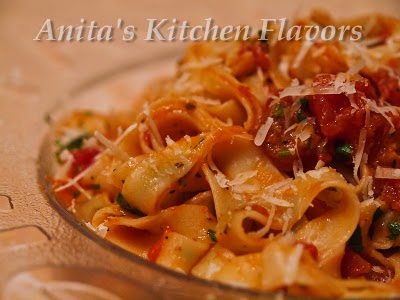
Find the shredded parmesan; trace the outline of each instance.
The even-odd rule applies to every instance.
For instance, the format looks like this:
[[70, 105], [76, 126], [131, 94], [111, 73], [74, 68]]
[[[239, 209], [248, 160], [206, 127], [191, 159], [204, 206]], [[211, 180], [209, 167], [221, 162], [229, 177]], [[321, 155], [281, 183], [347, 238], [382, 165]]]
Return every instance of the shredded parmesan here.
[[247, 181], [257, 175], [258, 171], [256, 170], [252, 171], [249, 171], [240, 173], [236, 175], [234, 179], [229, 182], [229, 185], [236, 185], [245, 183]]
[[293, 210], [290, 208], [288, 208], [284, 214], [282, 216], [284, 223], [283, 222], [282, 233], [285, 234], [287, 232], [289, 224], [289, 222], [292, 218]]
[[293, 179], [289, 178], [286, 179], [281, 181], [280, 181], [271, 185], [267, 187], [266, 186], [265, 192], [270, 192], [272, 193], [284, 186], [287, 185], [292, 182]]
[[213, 57], [203, 57], [196, 61], [192, 61], [188, 63], [181, 66], [181, 70], [184, 71], [189, 71], [195, 69], [202, 69], [215, 65], [222, 63], [222, 59], [221, 58]]
[[228, 184], [228, 180], [225, 176], [217, 167], [213, 161], [211, 155], [208, 155], [207, 157], [207, 161], [210, 168], [210, 169], [216, 173], [215, 176], [216, 179], [221, 188], [226, 188], [228, 187], [227, 182]]
[[269, 130], [272, 125], [273, 121], [273, 118], [269, 117], [268, 117], [266, 121], [259, 129], [254, 140], [255, 145], [257, 146], [261, 146], [264, 142], [268, 133]]
[[301, 244], [296, 244], [293, 252], [288, 258], [286, 267], [288, 271], [286, 272], [287, 276], [284, 279], [286, 285], [292, 285], [296, 279], [299, 266], [301, 257], [303, 253], [303, 245]]
[[376, 169], [375, 176], [375, 178], [394, 179], [400, 179], [400, 169], [396, 168], [387, 168], [378, 166]]
[[98, 131], [97, 130], [94, 132], [94, 136], [98, 139], [98, 141], [108, 148], [111, 152], [113, 154], [119, 157], [124, 161], [129, 159], [129, 156], [123, 151], [114, 143], [108, 139], [102, 134]]
[[309, 50], [313, 44], [313, 42], [308, 40], [307, 39], [304, 43], [303, 41], [301, 48], [293, 62], [292, 67], [294, 68], [298, 68], [305, 57]]
[[74, 161], [74, 158], [72, 154], [71, 154], [69, 150], [65, 149], [60, 154], [60, 158], [64, 163], [61, 168], [58, 169], [55, 175], [55, 179], [61, 179], [65, 177], [68, 171], [71, 167]]
[[[391, 126], [392, 127], [390, 132], [388, 133], [391, 133], [395, 131], [395, 128], [393, 123], [391, 119], [386, 113], [393, 113], [393, 110], [387, 106], [383, 107], [378, 106], [376, 102], [373, 100], [365, 98], [362, 99], [368, 100], [367, 101], [371, 110], [382, 115], [388, 122]], [[399, 112], [395, 111], [395, 115], [398, 115], [398, 113]]]
[[73, 213], [74, 214], [76, 214], [77, 210], [76, 212], [75, 203], [75, 199], [72, 199], [71, 204], [67, 209], [69, 211]]
[[195, 95], [191, 96], [191, 99], [196, 102], [199, 103], [212, 106], [216, 106], [221, 105], [221, 101], [220, 100], [207, 98], [200, 96]]
[[356, 181], [359, 182], [358, 172], [361, 162], [365, 146], [367, 134], [367, 130], [366, 128], [362, 128], [360, 132], [360, 134], [357, 149], [356, 153], [353, 159], [354, 166], [353, 171], [353, 176]]
[[285, 200], [279, 199], [278, 198], [267, 195], [263, 195], [262, 198], [263, 199], [267, 202], [277, 206], [284, 207], [292, 207], [295, 206], [291, 203]]
[[320, 160], [319, 159], [315, 167], [315, 170], [318, 170], [325, 166], [325, 162], [324, 162]]
[[284, 135], [290, 131], [294, 129], [299, 126], [299, 123], [296, 123], [292, 125], [284, 131]]
[[[97, 163], [101, 157], [107, 153], [109, 153], [110, 149], [108, 148], [102, 152], [98, 154], [95, 158], [95, 162], [93, 164], [70, 180], [64, 185], [61, 186], [56, 189], [55, 188], [55, 192], [58, 192], [70, 187], [73, 186], [78, 183], [78, 181], [88, 174]], [[137, 123], [133, 123], [133, 124], [129, 126], [121, 136], [113, 143], [118, 144], [124, 139], [122, 138], [124, 138], [137, 127]]]
[[104, 239], [108, 231], [108, 227], [103, 224], [105, 223], [101, 223], [98, 227], [95, 228], [90, 222], [85, 222], [85, 225], [90, 229], [96, 233], [98, 235]]
[[169, 146], [175, 143], [170, 137], [168, 134], [165, 139], [167, 146]]

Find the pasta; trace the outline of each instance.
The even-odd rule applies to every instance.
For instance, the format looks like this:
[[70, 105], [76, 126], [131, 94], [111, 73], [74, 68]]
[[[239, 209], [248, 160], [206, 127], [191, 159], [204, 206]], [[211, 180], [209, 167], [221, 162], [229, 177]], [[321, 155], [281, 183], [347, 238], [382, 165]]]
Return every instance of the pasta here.
[[57, 144], [56, 155], [60, 165], [54, 177], [54, 192], [70, 211], [104, 238], [146, 259], [179, 272], [242, 287], [267, 291], [281, 291], [294, 295], [333, 297], [400, 297], [400, 168], [400, 115], [400, 20], [377, 15], [337, 22], [324, 12], [316, 11], [295, 23], [322, 26], [327, 23], [338, 26], [359, 24], [366, 28], [363, 41], [278, 41], [272, 33], [268, 41], [260, 41], [257, 37], [244, 41], [196, 43], [190, 46], [178, 66], [176, 77], [159, 81], [142, 95], [143, 109], [134, 116], [129, 111], [106, 115], [92, 111], [75, 112], [56, 125]]

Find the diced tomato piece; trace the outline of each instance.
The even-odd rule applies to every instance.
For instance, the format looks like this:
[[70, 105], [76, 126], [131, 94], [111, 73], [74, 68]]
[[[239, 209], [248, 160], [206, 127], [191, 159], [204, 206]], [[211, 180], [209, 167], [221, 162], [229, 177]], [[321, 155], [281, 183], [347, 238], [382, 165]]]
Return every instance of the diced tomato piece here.
[[97, 148], [93, 148], [89, 147], [90, 148], [85, 148], [73, 151], [72, 150], [72, 154], [74, 158], [74, 162], [71, 167], [72, 176], [74, 176], [79, 173], [83, 171], [87, 168], [93, 163], [96, 156], [100, 152]]
[[364, 259], [358, 254], [353, 251], [347, 247], [346, 247], [344, 256], [341, 263], [341, 271], [342, 277], [347, 278], [352, 278], [361, 276], [366, 274], [370, 272], [372, 267], [370, 263]]
[[[336, 138], [343, 139], [348, 142], [358, 141], [359, 133], [365, 122], [365, 109], [354, 109], [351, 105], [349, 98], [344, 94], [329, 95], [321, 94], [319, 95], [313, 95], [309, 97], [310, 110], [316, 117], [317, 122], [321, 129], [322, 134], [326, 137], [335, 139]], [[321, 88], [332, 86], [335, 79], [333, 75], [325, 74], [314, 77], [314, 86]], [[364, 104], [357, 100], [355, 95], [355, 100], [359, 106], [363, 108]]]
[[162, 238], [155, 243], [148, 251], [148, 254], [147, 254], [149, 261], [154, 262], [156, 261], [163, 247], [163, 245], [166, 239], [168, 239], [168, 235], [171, 231], [170, 227], [168, 225], [164, 230], [162, 236]]
[[382, 194], [382, 200], [387, 203], [390, 207], [392, 209], [396, 211], [400, 212], [400, 180], [390, 180], [384, 187]]
[[148, 257], [149, 261], [154, 262], [155, 262], [161, 251], [163, 246], [163, 239], [162, 239], [158, 241], [148, 250]]
[[259, 66], [264, 70], [268, 70], [270, 63], [268, 55], [265, 51], [260, 45], [259, 42], [257, 45], [252, 48], [253, 54], [257, 65]]
[[388, 101], [389, 102], [393, 105], [398, 106], [400, 105], [400, 88], [398, 79], [393, 76], [392, 76], [385, 70], [381, 70], [371, 75], [371, 79], [375, 82], [378, 88], [380, 94], [383, 99]]
[[251, 51], [253, 55], [256, 65], [261, 67], [264, 70], [268, 70], [268, 69], [270, 65], [270, 61], [269, 56], [264, 45], [260, 42], [256, 42], [258, 43], [251, 44], [247, 44], [247, 43], [243, 44], [241, 50], [240, 48], [240, 53], [243, 53], [247, 51]]
[[318, 251], [317, 247], [313, 244], [310, 243], [300, 242], [301, 245], [303, 245], [303, 248], [306, 252], [307, 250], [313, 259], [318, 260]]

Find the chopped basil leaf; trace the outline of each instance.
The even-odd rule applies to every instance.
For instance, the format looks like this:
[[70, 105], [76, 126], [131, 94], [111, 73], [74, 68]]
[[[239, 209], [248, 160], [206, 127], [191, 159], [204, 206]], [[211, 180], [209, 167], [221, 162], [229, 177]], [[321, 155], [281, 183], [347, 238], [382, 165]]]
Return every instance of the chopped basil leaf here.
[[63, 150], [67, 149], [68, 150], [74, 150], [82, 148], [83, 144], [84, 144], [84, 140], [88, 138], [90, 136], [87, 134], [83, 134], [83, 135], [76, 137], [66, 144], [62, 144], [58, 141], [55, 142], [60, 146], [59, 150], [55, 153], [57, 160], [60, 163], [62, 163], [60, 156]]
[[306, 119], [307, 118], [306, 115], [302, 114], [304, 113], [299, 112], [297, 115], [297, 119], [299, 123], [300, 122]]
[[307, 98], [305, 97], [300, 99], [301, 108], [304, 110], [308, 110], [309, 108], [309, 102]]
[[336, 147], [336, 154], [340, 157], [346, 159], [350, 158], [353, 151], [353, 150], [352, 146], [346, 143], [342, 144], [341, 144]]
[[394, 132], [389, 135], [391, 139], [392, 138], [395, 136], [396, 132], [395, 130]]
[[277, 156], [281, 157], [290, 156], [291, 154], [291, 152], [289, 150], [285, 149], [277, 151]]
[[273, 113], [274, 117], [278, 117], [282, 116], [283, 112], [283, 108], [281, 104], [282, 103], [278, 103], [275, 107], [274, 111]]
[[391, 234], [387, 237], [391, 240], [396, 240], [400, 235], [400, 218], [395, 218], [387, 225], [387, 229], [389, 230]]
[[75, 191], [72, 193], [72, 197], [75, 198], [79, 197], [80, 193], [80, 191]]
[[396, 168], [397, 164], [397, 162], [398, 161], [394, 160], [392, 162], [392, 168]]
[[139, 216], [146, 216], [144, 213], [137, 209], [130, 206], [130, 205], [125, 199], [121, 193], [120, 192], [116, 198], [115, 197], [115, 202], [117, 202], [120, 206], [122, 208], [126, 210]]
[[364, 248], [362, 242], [361, 228], [358, 224], [354, 232], [350, 238], [348, 242], [348, 247], [353, 251], [357, 253], [360, 253], [363, 249]]
[[99, 190], [100, 189], [100, 185], [98, 184], [92, 184], [92, 186], [91, 186], [93, 190]]
[[216, 237], [216, 232], [210, 229], [209, 228], [208, 232], [207, 232], [210, 238], [213, 242], [218, 242], [217, 238]]
[[72, 140], [67, 144], [66, 143], [65, 148], [69, 150], [73, 150], [82, 148], [84, 141], [88, 136], [87, 134], [80, 136]]

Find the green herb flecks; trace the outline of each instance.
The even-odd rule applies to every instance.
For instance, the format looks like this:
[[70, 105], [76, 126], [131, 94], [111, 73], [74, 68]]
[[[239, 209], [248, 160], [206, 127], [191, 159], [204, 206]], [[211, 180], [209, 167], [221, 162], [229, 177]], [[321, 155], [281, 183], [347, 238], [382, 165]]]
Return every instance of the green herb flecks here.
[[365, 247], [363, 247], [361, 231], [361, 228], [358, 224], [354, 232], [350, 238], [348, 242], [348, 247], [353, 251], [357, 253], [360, 253], [363, 249]]
[[126, 200], [120, 192], [116, 198], [115, 197], [115, 202], [117, 202], [120, 206], [122, 208], [128, 211], [141, 217], [144, 216], [146, 216], [146, 214], [145, 214], [139, 210], [130, 206], [130, 205]]
[[210, 229], [207, 231], [207, 232], [210, 238], [213, 242], [218, 242], [217, 238], [216, 237], [216, 232]]
[[75, 191], [72, 193], [72, 197], [75, 199], [79, 197], [81, 193], [79, 192], [81, 191]]
[[390, 235], [387, 237], [391, 240], [396, 240], [400, 235], [400, 218], [395, 218], [386, 226], [389, 231], [390, 231]]
[[100, 190], [101, 186], [98, 184], [92, 184], [91, 186], [93, 190]]
[[63, 151], [67, 149], [68, 150], [74, 150], [81, 149], [84, 144], [84, 140], [88, 138], [90, 136], [87, 134], [83, 134], [83, 135], [76, 137], [66, 144], [62, 144], [59, 142], [57, 142], [60, 148], [58, 150], [55, 154], [58, 162], [61, 163], [62, 163], [61, 157], [60, 156]]
[[342, 143], [344, 144], [338, 144], [340, 145], [336, 146], [336, 154], [341, 158], [346, 160], [350, 158], [353, 152], [353, 147], [350, 145], [346, 143]]
[[300, 111], [297, 115], [297, 119], [299, 123], [300, 122], [306, 119], [308, 117], [306, 115], [301, 112]]
[[302, 98], [298, 101], [300, 101], [301, 109], [304, 109], [302, 110], [308, 111], [309, 107], [309, 100], [305, 97], [303, 98]]
[[282, 150], [277, 151], [277, 156], [279, 157], [283, 157], [290, 156], [291, 154], [290, 150], [286, 149], [282, 149]]
[[275, 107], [273, 114], [273, 116], [278, 118], [279, 117], [283, 115], [283, 108], [281, 104], [282, 103], [278, 103]]

